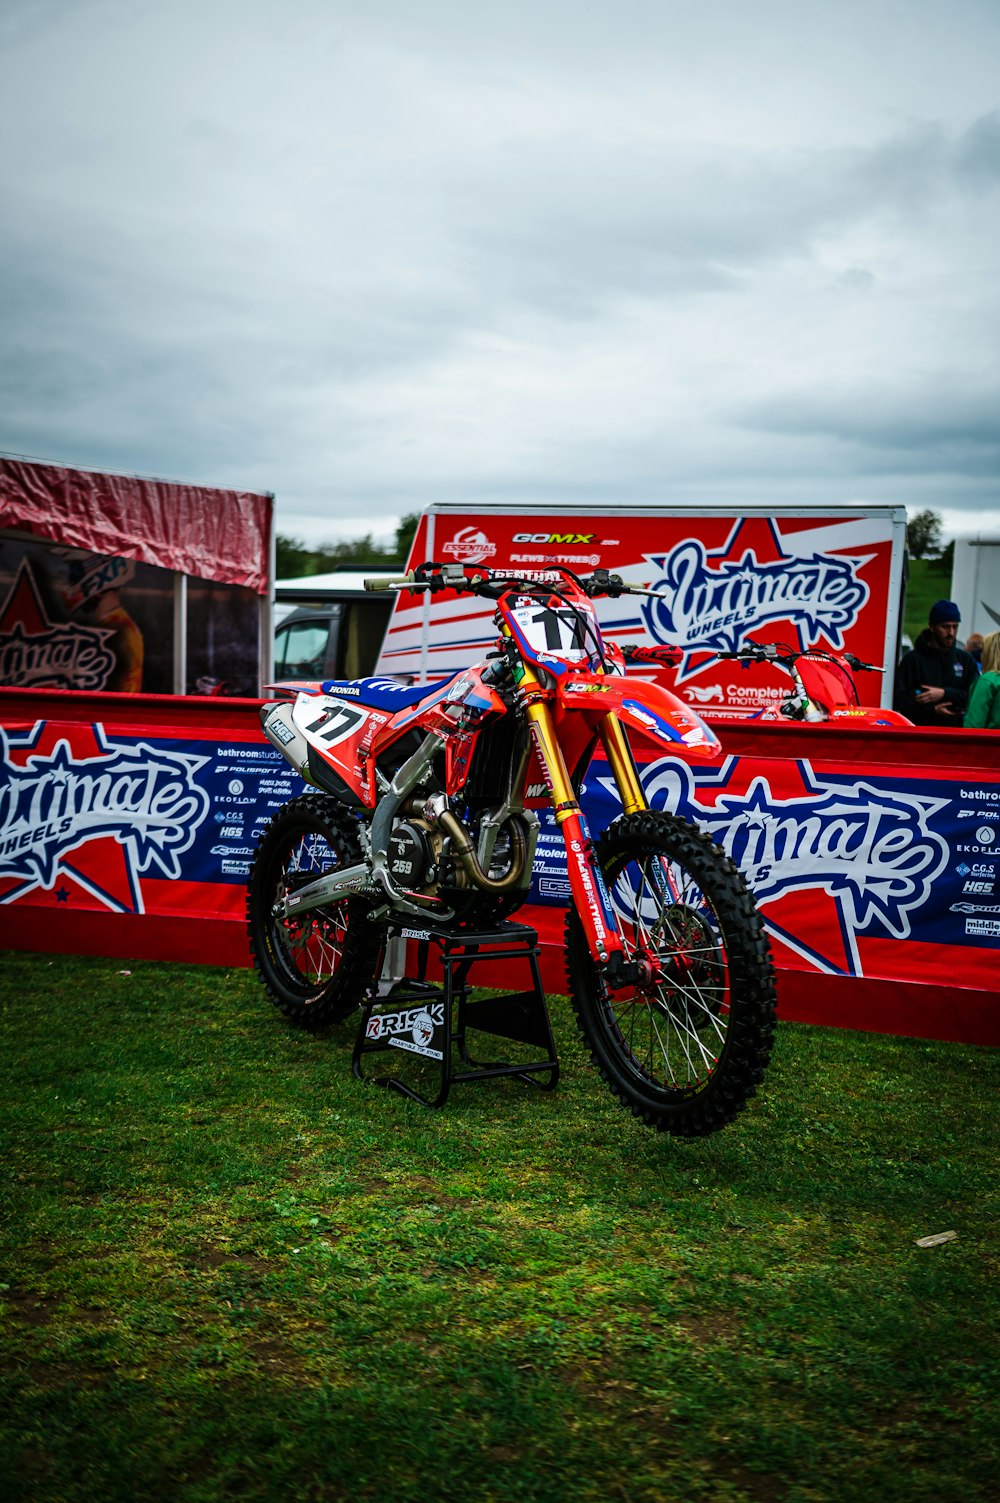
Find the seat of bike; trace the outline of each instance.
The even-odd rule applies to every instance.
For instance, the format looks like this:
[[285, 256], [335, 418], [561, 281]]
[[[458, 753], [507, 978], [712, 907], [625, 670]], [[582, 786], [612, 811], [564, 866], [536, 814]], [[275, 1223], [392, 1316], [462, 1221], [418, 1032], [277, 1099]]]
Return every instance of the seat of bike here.
[[449, 682], [456, 675], [449, 675], [445, 678], [418, 684], [407, 685], [387, 677], [378, 677], [344, 680], [326, 680], [321, 684], [322, 693], [354, 701], [372, 708], [395, 711], [415, 705]]

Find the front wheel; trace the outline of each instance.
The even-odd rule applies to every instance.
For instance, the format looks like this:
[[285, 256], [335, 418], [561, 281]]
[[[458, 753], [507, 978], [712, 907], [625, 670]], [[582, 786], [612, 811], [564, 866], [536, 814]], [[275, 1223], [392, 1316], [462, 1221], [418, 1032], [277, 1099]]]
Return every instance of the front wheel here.
[[618, 818], [598, 842], [597, 855], [636, 980], [614, 991], [592, 961], [579, 917], [574, 909], [567, 916], [567, 964], [569, 989], [581, 1031], [602, 1076], [614, 1094], [645, 1124], [682, 1136], [710, 1135], [738, 1115], [761, 1081], [772, 1049], [776, 1017], [775, 980], [764, 928], [743, 877], [724, 851], [687, 821], [662, 812], [647, 811]]
[[305, 795], [280, 808], [263, 834], [251, 870], [247, 902], [248, 933], [254, 962], [270, 998], [286, 1016], [310, 1028], [341, 1020], [357, 1007], [374, 976], [380, 950], [379, 934], [358, 899], [348, 899], [289, 918], [282, 915], [278, 906], [285, 894], [331, 871], [360, 862], [361, 851], [354, 820], [334, 799], [323, 795]]

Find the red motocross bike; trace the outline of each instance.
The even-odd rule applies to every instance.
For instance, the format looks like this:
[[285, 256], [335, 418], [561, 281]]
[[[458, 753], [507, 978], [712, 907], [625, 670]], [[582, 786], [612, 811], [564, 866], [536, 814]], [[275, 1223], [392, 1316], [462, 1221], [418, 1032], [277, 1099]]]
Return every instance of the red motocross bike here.
[[910, 720], [895, 710], [861, 705], [853, 676], [857, 671], [884, 672], [884, 668], [863, 662], [851, 653], [833, 654], [816, 649], [800, 650], [780, 644], [760, 644], [748, 642], [737, 650], [718, 652], [717, 657], [741, 660], [742, 664], [770, 663], [786, 672], [792, 681], [790, 694], [783, 701], [754, 715], [754, 720], [775, 721], [783, 718], [811, 723], [835, 721], [866, 729], [913, 725]]
[[[583, 1037], [606, 1084], [647, 1125], [683, 1136], [710, 1134], [734, 1119], [761, 1082], [772, 1048], [776, 1008], [773, 969], [763, 925], [742, 876], [721, 848], [686, 820], [647, 806], [630, 746], [631, 735], [685, 759], [712, 760], [721, 750], [713, 732], [671, 692], [644, 680], [626, 677], [622, 650], [602, 639], [593, 599], [642, 592], [603, 569], [584, 579], [560, 567], [529, 577], [456, 564], [426, 563], [392, 586], [410, 591], [449, 591], [459, 612], [463, 594], [494, 602], [497, 646], [482, 662], [439, 682], [406, 686], [385, 677], [274, 687], [287, 696], [260, 711], [265, 735], [315, 790], [280, 808], [258, 843], [248, 894], [249, 933], [255, 962], [270, 997], [287, 1016], [308, 1026], [342, 1019], [358, 1006], [380, 972], [388, 925], [409, 919], [479, 928], [510, 916], [527, 898], [542, 806], [550, 806], [564, 841], [572, 896], [565, 923], [568, 988]], [[599, 744], [618, 788], [623, 813], [593, 842], [578, 800], [582, 781]]]

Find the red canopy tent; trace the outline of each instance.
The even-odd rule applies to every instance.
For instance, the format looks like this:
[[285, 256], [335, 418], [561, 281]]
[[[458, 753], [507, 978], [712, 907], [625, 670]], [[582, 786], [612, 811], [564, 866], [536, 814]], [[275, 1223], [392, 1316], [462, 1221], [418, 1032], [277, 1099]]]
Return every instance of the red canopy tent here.
[[25, 529], [46, 538], [94, 552], [143, 561], [197, 577], [246, 586], [265, 596], [269, 592], [273, 495], [194, 486], [182, 483], [73, 469], [0, 457], [0, 527]]
[[271, 591], [274, 570], [273, 495], [221, 489], [168, 481], [76, 469], [0, 456], [0, 527], [45, 539], [61, 547], [158, 566], [174, 573], [174, 692], [183, 693], [186, 677], [187, 577], [250, 589], [260, 597], [260, 677], [269, 676], [272, 638]]

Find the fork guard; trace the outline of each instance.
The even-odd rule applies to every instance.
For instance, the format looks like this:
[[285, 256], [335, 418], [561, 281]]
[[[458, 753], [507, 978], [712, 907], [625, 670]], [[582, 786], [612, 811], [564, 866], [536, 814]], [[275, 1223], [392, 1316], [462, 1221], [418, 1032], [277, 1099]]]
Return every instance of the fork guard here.
[[558, 681], [556, 691], [557, 716], [572, 711], [596, 722], [613, 710], [626, 728], [662, 747], [676, 747], [683, 750], [684, 758], [702, 761], [716, 760], [721, 754], [721, 744], [711, 728], [689, 707], [667, 689], [646, 680], [596, 674], [575, 676], [567, 682]]

